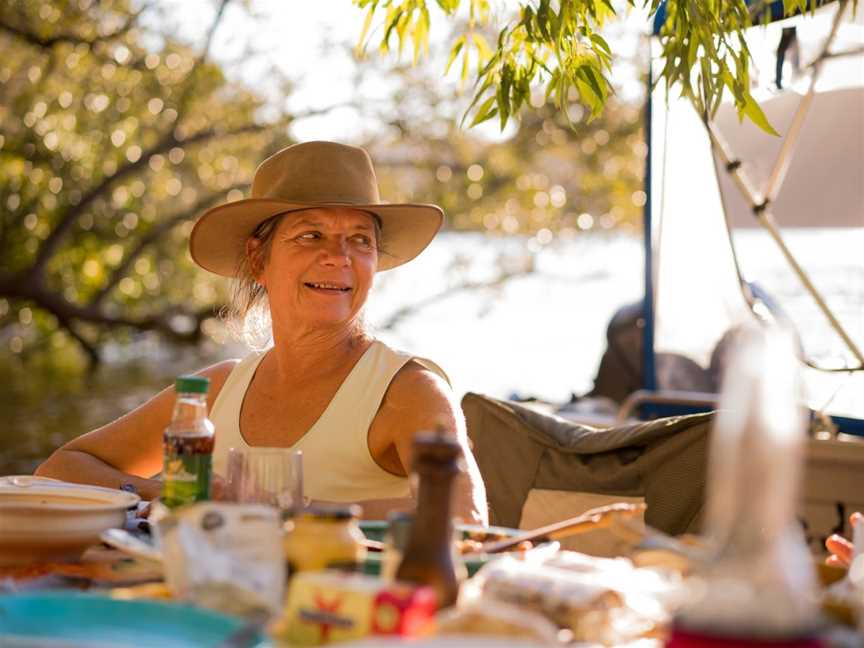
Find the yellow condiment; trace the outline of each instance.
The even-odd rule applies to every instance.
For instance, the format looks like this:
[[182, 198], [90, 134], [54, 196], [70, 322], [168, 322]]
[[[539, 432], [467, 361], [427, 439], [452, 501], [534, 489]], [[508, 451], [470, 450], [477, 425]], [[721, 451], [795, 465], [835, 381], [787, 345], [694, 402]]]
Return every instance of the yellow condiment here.
[[285, 523], [283, 547], [288, 577], [299, 571], [310, 571], [326, 569], [337, 569], [345, 571], [359, 571], [366, 557], [366, 549], [363, 543], [364, 537], [358, 523], [359, 507], [326, 507], [317, 506], [307, 508]]

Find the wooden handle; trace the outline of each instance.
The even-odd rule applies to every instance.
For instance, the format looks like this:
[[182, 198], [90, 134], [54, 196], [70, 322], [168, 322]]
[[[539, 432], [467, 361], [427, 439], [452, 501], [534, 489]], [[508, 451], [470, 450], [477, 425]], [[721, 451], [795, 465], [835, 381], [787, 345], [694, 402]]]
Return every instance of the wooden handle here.
[[481, 550], [486, 553], [497, 553], [514, 547], [525, 541], [531, 541], [543, 538], [554, 540], [589, 531], [610, 526], [613, 520], [619, 517], [632, 517], [642, 513], [645, 509], [645, 504], [618, 503], [591, 509], [578, 516], [542, 527], [505, 539], [484, 543]]

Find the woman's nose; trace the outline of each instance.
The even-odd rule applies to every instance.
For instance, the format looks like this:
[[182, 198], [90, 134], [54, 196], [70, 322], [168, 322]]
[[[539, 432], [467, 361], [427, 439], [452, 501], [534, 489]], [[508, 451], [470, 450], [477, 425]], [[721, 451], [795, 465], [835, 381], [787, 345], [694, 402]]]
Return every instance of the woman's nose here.
[[350, 257], [348, 251], [348, 243], [346, 239], [340, 238], [334, 238], [326, 242], [323, 247], [322, 254], [322, 262], [329, 265], [345, 266], [350, 264]]

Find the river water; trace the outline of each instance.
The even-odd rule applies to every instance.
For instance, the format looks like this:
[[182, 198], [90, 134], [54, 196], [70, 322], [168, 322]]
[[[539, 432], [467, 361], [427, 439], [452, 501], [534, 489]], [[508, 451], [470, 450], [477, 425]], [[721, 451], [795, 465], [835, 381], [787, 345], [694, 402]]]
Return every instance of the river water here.
[[[434, 360], [447, 372], [458, 396], [470, 390], [504, 398], [516, 394], [560, 403], [589, 390], [605, 345], [605, 330], [611, 315], [621, 306], [641, 299], [643, 292], [643, 255], [641, 238], [620, 234], [600, 234], [558, 239], [545, 246], [521, 238], [490, 238], [482, 235], [445, 233], [419, 258], [405, 267], [379, 274], [367, 310], [367, 324], [375, 335], [394, 346]], [[0, 439], [0, 474], [28, 472], [62, 442], [107, 422], [139, 404], [180, 375], [225, 357], [239, 357], [246, 351], [238, 343], [208, 343], [199, 348], [173, 348], [147, 337], [131, 345], [106, 348], [107, 362], [91, 375], [60, 374], [17, 369], [0, 378], [7, 387], [0, 395], [4, 432]], [[860, 260], [860, 234], [824, 233], [816, 239], [800, 236], [796, 245], [807, 251], [815, 239], [828, 253], [813, 251], [810, 255], [817, 268], [813, 279], [827, 287], [831, 304], [838, 307], [860, 345], [864, 340], [864, 265]], [[763, 242], [745, 240], [741, 247], [762, 264], [762, 274], [787, 309], [804, 314], [809, 337], [825, 338], [822, 319], [812, 311], [798, 284], [773, 266], [767, 268]], [[836, 355], [836, 345], [826, 345], [823, 355]]]

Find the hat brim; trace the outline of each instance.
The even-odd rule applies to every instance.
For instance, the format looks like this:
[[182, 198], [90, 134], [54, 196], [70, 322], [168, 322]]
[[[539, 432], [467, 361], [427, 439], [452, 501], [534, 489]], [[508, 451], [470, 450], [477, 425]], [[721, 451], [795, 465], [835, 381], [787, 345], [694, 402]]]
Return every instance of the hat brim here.
[[199, 218], [191, 232], [189, 246], [192, 259], [204, 269], [226, 277], [235, 277], [245, 253], [246, 242], [260, 223], [277, 214], [314, 208], [338, 207], [355, 209], [374, 213], [381, 219], [382, 239], [379, 243], [378, 271], [388, 270], [410, 261], [426, 248], [443, 224], [444, 214], [438, 206], [429, 204], [382, 204], [302, 203], [269, 199], [249, 198], [221, 205], [210, 209]]

